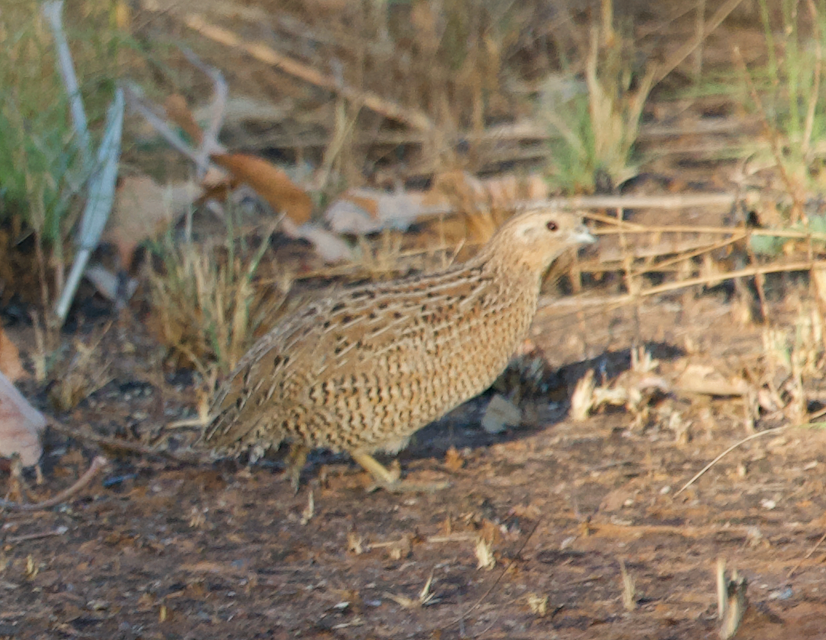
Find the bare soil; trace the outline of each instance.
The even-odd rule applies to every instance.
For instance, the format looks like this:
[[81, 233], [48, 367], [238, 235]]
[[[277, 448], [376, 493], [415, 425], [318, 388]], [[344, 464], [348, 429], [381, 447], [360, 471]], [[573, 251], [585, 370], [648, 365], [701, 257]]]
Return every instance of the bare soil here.
[[[743, 401], [674, 394], [659, 401], [640, 425], [624, 410], [607, 411], [575, 424], [566, 416], [567, 403], [546, 404], [542, 423], [491, 436], [478, 427], [484, 399], [474, 400], [421, 433], [400, 458], [408, 479], [418, 483], [449, 481], [450, 487], [434, 493], [367, 492], [368, 477], [348, 459], [318, 453], [295, 496], [276, 459], [250, 467], [227, 461], [197, 466], [116, 454], [102, 481], [64, 506], [40, 513], [5, 513], [2, 523], [1, 633], [13, 637], [167, 638], [286, 637], [390, 638], [696, 638], [717, 636], [714, 568], [719, 557], [748, 579], [751, 608], [739, 638], [823, 637], [825, 552], [813, 549], [824, 532], [826, 440], [823, 430], [794, 428], [743, 444], [678, 496], [678, 488], [715, 456], [746, 434]], [[660, 300], [606, 314], [573, 313], [566, 304], [548, 307], [534, 328], [534, 339], [560, 371], [558, 382], [566, 392], [587, 367], [614, 376], [629, 365], [628, 347], [640, 337], [660, 363], [659, 374], [670, 380], [690, 360], [720, 363], [758, 358], [762, 352], [761, 326], [736, 326], [722, 294]], [[162, 387], [141, 381], [152, 367], [135, 356], [151, 350], [151, 342], [134, 326], [130, 333], [112, 332], [113, 380], [64, 420], [129, 438], [148, 416], [180, 413], [193, 390], [168, 378]], [[46, 486], [34, 490], [39, 494], [70, 483], [84, 468], [95, 449], [51, 435], [45, 460]], [[636, 584], [630, 611], [623, 606], [620, 561]], [[479, 539], [489, 544], [496, 566], [479, 569]], [[688, 436], [679, 438], [669, 417], [675, 413]], [[428, 581], [431, 600], [421, 607], [419, 596]]]

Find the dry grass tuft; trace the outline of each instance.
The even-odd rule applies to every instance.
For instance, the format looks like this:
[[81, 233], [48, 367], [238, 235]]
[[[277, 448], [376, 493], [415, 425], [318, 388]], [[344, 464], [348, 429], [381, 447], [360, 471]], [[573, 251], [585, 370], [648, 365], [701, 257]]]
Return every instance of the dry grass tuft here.
[[636, 609], [637, 599], [637, 595], [635, 582], [633, 578], [628, 572], [625, 564], [623, 560], [619, 561], [622, 580], [622, 597], [623, 605], [626, 611], [632, 612]]
[[794, 421], [801, 421], [807, 413], [808, 402], [804, 379], [818, 376], [822, 366], [824, 355], [824, 333], [823, 320], [819, 311], [815, 309], [801, 309], [792, 327], [765, 328], [763, 334], [764, 358], [768, 368], [766, 383], [771, 405], [783, 409], [784, 414]]
[[111, 326], [111, 322], [87, 342], [77, 339], [74, 343], [74, 353], [65, 363], [56, 365], [51, 377], [56, 381], [49, 393], [49, 399], [52, 405], [59, 411], [67, 411], [75, 407], [83, 400], [107, 384], [112, 378], [110, 371], [111, 360], [107, 359], [105, 349], [101, 348], [101, 344]]
[[263, 323], [266, 312], [283, 304], [288, 286], [279, 287], [274, 297], [266, 300], [254, 279], [261, 260], [269, 245], [268, 239], [263, 240], [255, 252], [247, 256], [236, 254], [231, 236], [224, 246], [212, 247], [190, 243], [175, 247], [168, 239], [161, 248], [162, 270], [153, 270], [150, 274], [152, 310], [152, 323], [162, 342], [179, 361], [196, 367], [207, 380], [211, 369], [216, 367], [222, 374], [231, 371], [253, 342], [256, 330]]
[[530, 593], [527, 597], [527, 603], [532, 613], [533, 613], [538, 617], [545, 617], [547, 614], [547, 608], [549, 599], [547, 595], [543, 595], [541, 596], [535, 593]]
[[412, 599], [407, 597], [389, 593], [384, 593], [387, 597], [403, 607], [407, 609], [415, 609], [424, 607], [435, 604], [439, 601], [431, 590], [433, 579], [433, 573], [431, 572], [430, 576], [416, 599]]

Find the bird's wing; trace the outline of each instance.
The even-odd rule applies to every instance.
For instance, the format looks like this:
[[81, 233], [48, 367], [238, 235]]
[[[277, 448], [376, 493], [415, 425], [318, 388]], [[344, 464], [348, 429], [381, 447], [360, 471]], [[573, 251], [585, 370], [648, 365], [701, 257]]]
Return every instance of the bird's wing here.
[[210, 411], [212, 419], [204, 434], [204, 439], [217, 449], [230, 448], [232, 444], [247, 441], [250, 433], [262, 429], [267, 431], [267, 440], [276, 445], [287, 435], [277, 426], [289, 416], [290, 407], [302, 404], [307, 387], [317, 375], [319, 368], [323, 368], [325, 356], [323, 320], [320, 320], [329, 304], [327, 300], [304, 307], [283, 321], [256, 342], [225, 381], [213, 401]]
[[[433, 276], [380, 285], [371, 285], [333, 292], [326, 298], [301, 308], [258, 341], [242, 359], [216, 396], [210, 412], [214, 419], [205, 432], [205, 438], [214, 448], [225, 449], [257, 441], [259, 432], [267, 442], [274, 444], [289, 436], [282, 424], [302, 422], [308, 416], [325, 423], [322, 414], [336, 422], [334, 406], [347, 395], [367, 396], [383, 387], [403, 386], [408, 380], [429, 375], [433, 357], [448, 351], [462, 351], [465, 341], [474, 339], [472, 327], [480, 318], [469, 317], [464, 310], [476, 308], [486, 288], [442, 276]], [[468, 321], [468, 331], [456, 332], [455, 327], [460, 315]]]

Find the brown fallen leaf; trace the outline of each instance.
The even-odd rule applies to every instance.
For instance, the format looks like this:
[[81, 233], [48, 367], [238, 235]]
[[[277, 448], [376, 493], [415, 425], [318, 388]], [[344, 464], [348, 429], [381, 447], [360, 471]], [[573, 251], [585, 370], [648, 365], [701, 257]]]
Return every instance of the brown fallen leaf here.
[[522, 412], [520, 408], [515, 405], [501, 394], [496, 394], [489, 402], [481, 421], [481, 425], [486, 432], [493, 434], [499, 433], [505, 430], [509, 427], [515, 427], [520, 425], [522, 420]]
[[739, 375], [726, 376], [721, 372], [710, 365], [695, 363], [688, 365], [679, 377], [675, 385], [677, 391], [684, 393], [691, 393], [718, 396], [746, 396], [749, 392], [749, 383]]
[[172, 94], [164, 101], [164, 108], [168, 118], [184, 131], [196, 144], [201, 145], [203, 138], [203, 132], [197, 123], [188, 105], [185, 97], [180, 94]]
[[15, 453], [19, 454], [23, 466], [30, 466], [36, 464], [42, 452], [39, 435], [46, 425], [46, 418], [33, 407], [28, 402], [5, 375], [0, 372], [0, 456], [9, 457]]
[[122, 268], [129, 269], [135, 250], [140, 243], [161, 233], [175, 220], [178, 212], [182, 211], [194, 201], [201, 193], [201, 188], [193, 182], [184, 182], [165, 186], [157, 184], [152, 178], [144, 175], [124, 177], [119, 183], [116, 194], [115, 205], [104, 233], [104, 241], [115, 244], [119, 252]]
[[457, 471], [463, 468], [465, 464], [465, 460], [462, 455], [455, 447], [451, 446], [447, 451], [445, 455], [445, 467], [451, 471]]
[[[324, 216], [331, 229], [337, 233], [368, 234], [387, 228], [405, 230], [413, 223], [445, 214], [461, 212], [468, 214], [467, 224], [477, 240], [484, 241], [491, 235], [500, 221], [501, 212], [511, 210], [515, 203], [546, 198], [548, 189], [541, 176], [532, 175], [522, 178], [511, 176], [482, 180], [465, 171], [448, 171], [434, 177], [432, 188], [427, 191], [403, 191], [389, 192], [365, 188], [351, 188], [344, 192], [325, 211]], [[497, 216], [483, 215], [496, 212]]]
[[238, 180], [248, 185], [267, 201], [274, 211], [283, 212], [298, 226], [310, 220], [313, 206], [312, 200], [306, 191], [293, 182], [286, 173], [265, 159], [241, 153], [231, 153], [229, 154], [215, 154], [210, 157], [214, 162], [228, 171]]
[[0, 370], [12, 383], [26, 374], [19, 357], [19, 352], [16, 346], [8, 337], [4, 330], [0, 326]]

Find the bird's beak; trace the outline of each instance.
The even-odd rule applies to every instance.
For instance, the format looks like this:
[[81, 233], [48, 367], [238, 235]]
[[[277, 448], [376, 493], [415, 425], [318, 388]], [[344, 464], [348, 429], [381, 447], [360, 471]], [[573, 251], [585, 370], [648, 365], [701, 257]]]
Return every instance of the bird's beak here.
[[588, 229], [584, 224], [580, 224], [573, 229], [570, 237], [573, 242], [579, 244], [592, 244], [597, 242], [596, 237], [592, 235]]

